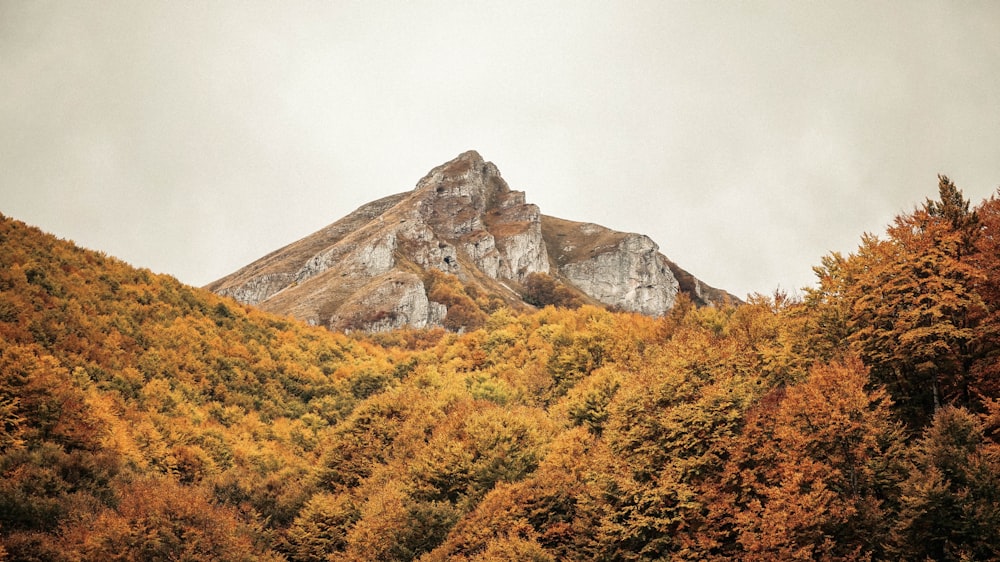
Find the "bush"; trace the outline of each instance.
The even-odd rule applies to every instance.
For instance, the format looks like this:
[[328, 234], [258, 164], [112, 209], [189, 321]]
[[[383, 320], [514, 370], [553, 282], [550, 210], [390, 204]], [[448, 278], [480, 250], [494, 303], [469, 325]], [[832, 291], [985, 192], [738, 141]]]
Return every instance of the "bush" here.
[[583, 304], [577, 295], [570, 289], [546, 273], [535, 273], [528, 274], [523, 285], [524, 291], [522, 297], [526, 303], [539, 307], [543, 307], [549, 305], [566, 308], [577, 308]]

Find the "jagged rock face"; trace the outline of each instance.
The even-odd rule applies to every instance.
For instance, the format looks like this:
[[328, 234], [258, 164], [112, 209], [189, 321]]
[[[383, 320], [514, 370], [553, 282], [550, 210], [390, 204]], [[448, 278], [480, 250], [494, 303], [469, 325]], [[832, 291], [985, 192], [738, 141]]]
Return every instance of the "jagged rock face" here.
[[366, 277], [374, 277], [391, 270], [395, 263], [394, 254], [396, 247], [396, 233], [391, 231], [382, 236], [378, 237], [373, 240], [367, 240], [358, 246], [354, 247], [344, 244], [337, 245], [307, 261], [295, 275], [295, 283], [302, 283], [338, 264], [350, 265], [355, 269], [354, 273]]
[[577, 289], [593, 302], [652, 315], [662, 314], [674, 305], [678, 291], [690, 288], [712, 295], [720, 292], [705, 285], [658, 253], [656, 245], [646, 236], [618, 233], [598, 226], [543, 217], [537, 206], [526, 202], [524, 192], [511, 190], [494, 165], [472, 150], [430, 171], [412, 190], [374, 201], [314, 234], [274, 252], [207, 287], [213, 291], [262, 308], [336, 329], [384, 330], [441, 326], [447, 313], [445, 305], [429, 300], [420, 271], [437, 270], [457, 276], [462, 283], [504, 298], [511, 306], [527, 307], [516, 291], [531, 273], [548, 273]]
[[[211, 290], [272, 311], [289, 313], [313, 323], [348, 329], [378, 330], [442, 325], [444, 305], [428, 301], [421, 277], [412, 273], [413, 267], [426, 270], [433, 269], [467, 278], [476, 277], [518, 283], [532, 272], [549, 272], [549, 261], [541, 231], [541, 216], [537, 206], [526, 203], [523, 192], [511, 191], [495, 166], [474, 152], [468, 152], [428, 173], [411, 192], [391, 196], [367, 205], [317, 233], [269, 255], [239, 271], [208, 286]], [[487, 290], [507, 292], [510, 299], [518, 298], [508, 287], [498, 285]]]
[[573, 284], [595, 299], [607, 305], [624, 310], [651, 315], [661, 315], [673, 307], [677, 297], [679, 285], [663, 256], [659, 254], [657, 245], [645, 235], [628, 234], [615, 246], [583, 260], [567, 263], [560, 268], [560, 272]]
[[416, 274], [403, 272], [395, 272], [374, 280], [362, 291], [358, 291], [333, 314], [328, 322], [329, 327], [336, 329], [349, 330], [359, 327], [367, 331], [388, 331], [405, 327], [422, 328], [441, 325], [447, 313], [445, 305], [431, 301], [427, 297], [423, 282]]
[[510, 190], [493, 163], [485, 162], [476, 152], [468, 152], [456, 159], [433, 170], [418, 183], [415, 192], [419, 194], [418, 214], [436, 235], [449, 243], [445, 246], [457, 245], [471, 258], [476, 267], [491, 278], [519, 281], [532, 272], [548, 273], [549, 265], [540, 226], [540, 213], [537, 206], [526, 203], [524, 193]]
[[220, 295], [232, 297], [236, 300], [248, 304], [257, 305], [293, 282], [296, 275], [287, 273], [274, 273], [261, 275], [250, 279], [244, 284], [224, 288], [218, 291]]

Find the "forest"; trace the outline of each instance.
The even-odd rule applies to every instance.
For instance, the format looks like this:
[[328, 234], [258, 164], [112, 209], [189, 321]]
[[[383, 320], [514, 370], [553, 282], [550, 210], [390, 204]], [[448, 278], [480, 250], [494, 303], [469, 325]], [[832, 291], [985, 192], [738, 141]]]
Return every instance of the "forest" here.
[[0, 560], [230, 560], [234, 561], [413, 560], [1000, 560], [1000, 193], [973, 206], [947, 177], [941, 176], [937, 195], [898, 217], [880, 234], [864, 234], [855, 252], [819, 257], [815, 285], [798, 294], [753, 295], [746, 303], [700, 308], [682, 300], [664, 317], [654, 318], [565, 302], [526, 313], [514, 312], [439, 275], [434, 286], [479, 319], [481, 327], [461, 333], [439, 329], [348, 335], [274, 316], [54, 237], [6, 216], [0, 223]]

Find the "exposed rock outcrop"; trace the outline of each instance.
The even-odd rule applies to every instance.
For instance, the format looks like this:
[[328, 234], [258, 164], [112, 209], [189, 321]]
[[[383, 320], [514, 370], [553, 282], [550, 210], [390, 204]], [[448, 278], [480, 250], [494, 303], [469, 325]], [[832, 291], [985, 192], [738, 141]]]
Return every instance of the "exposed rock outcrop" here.
[[445, 318], [447, 311], [445, 305], [431, 301], [427, 297], [424, 285], [419, 276], [406, 272], [395, 272], [373, 280], [364, 289], [353, 294], [329, 319], [328, 324], [333, 329], [350, 330], [358, 327], [370, 331], [387, 331], [406, 327], [421, 328], [441, 325]]
[[470, 293], [495, 295], [515, 307], [527, 307], [518, 294], [519, 287], [531, 273], [548, 274], [578, 291], [589, 302], [659, 316], [673, 306], [679, 291], [696, 290], [698, 303], [712, 303], [705, 295], [726, 294], [706, 286], [661, 255], [656, 244], [646, 236], [616, 232], [596, 225], [566, 221], [541, 215], [537, 206], [526, 202], [524, 192], [511, 190], [494, 165], [472, 150], [430, 171], [412, 190], [366, 204], [344, 218], [209, 285], [208, 289], [275, 312], [284, 313], [336, 329], [390, 330], [395, 328], [441, 326], [448, 313], [446, 306], [428, 298], [424, 271], [436, 270], [456, 276]]
[[273, 273], [264, 274], [251, 278], [242, 284], [223, 288], [218, 291], [220, 295], [230, 296], [238, 301], [248, 304], [255, 305], [260, 303], [287, 286], [295, 280], [295, 275], [290, 273]]
[[589, 258], [566, 263], [560, 267], [560, 271], [568, 281], [595, 299], [607, 305], [624, 310], [650, 315], [660, 315], [674, 306], [679, 288], [679, 283], [669, 268], [666, 260], [658, 251], [658, 246], [646, 236], [635, 234], [627, 234], [613, 247], [596, 251]]
[[467, 152], [452, 161], [434, 169], [418, 183], [415, 191], [420, 199], [417, 208], [420, 216], [436, 236], [463, 249], [477, 267], [491, 278], [519, 281], [532, 272], [548, 272], [549, 266], [540, 225], [540, 212], [536, 205], [526, 203], [524, 193], [510, 190], [494, 164], [485, 161], [475, 152]]

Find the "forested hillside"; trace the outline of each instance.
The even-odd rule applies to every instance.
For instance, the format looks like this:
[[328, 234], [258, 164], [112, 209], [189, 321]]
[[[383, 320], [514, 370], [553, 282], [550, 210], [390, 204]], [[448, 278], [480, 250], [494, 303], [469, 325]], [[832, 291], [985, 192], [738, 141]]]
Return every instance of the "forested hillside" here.
[[6, 217], [0, 228], [0, 560], [749, 560], [838, 559], [979, 560], [1000, 558], [1000, 198], [972, 207], [948, 178], [941, 178], [938, 197], [901, 216], [881, 236], [865, 235], [856, 253], [823, 257], [816, 286], [801, 299], [760, 295], [739, 306], [696, 307], [683, 299], [663, 318], [589, 308], [552, 308], [524, 315], [502, 308], [483, 319], [482, 328], [461, 334], [437, 330], [346, 336], [267, 314], [54, 238]]

